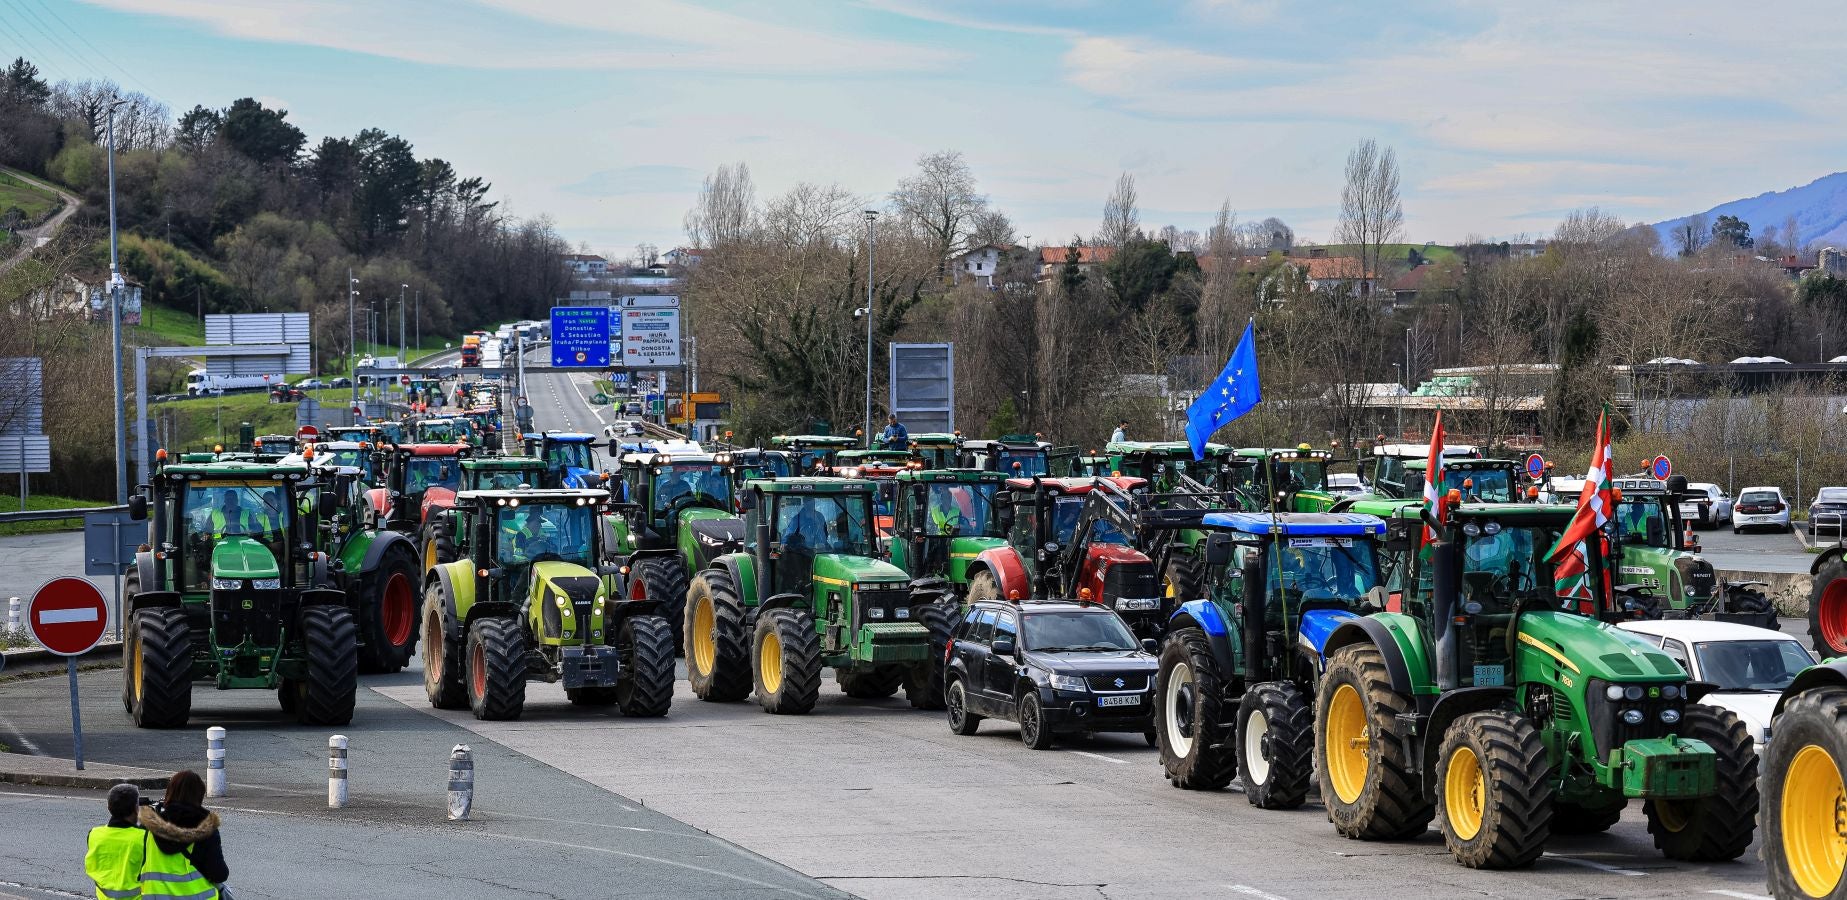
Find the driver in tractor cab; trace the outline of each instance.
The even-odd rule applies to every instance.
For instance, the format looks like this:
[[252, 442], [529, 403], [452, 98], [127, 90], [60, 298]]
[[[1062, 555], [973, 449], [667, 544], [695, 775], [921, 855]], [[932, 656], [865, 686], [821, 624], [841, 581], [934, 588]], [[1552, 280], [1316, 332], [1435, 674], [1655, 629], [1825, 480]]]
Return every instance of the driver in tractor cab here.
[[815, 501], [810, 499], [804, 501], [782, 536], [782, 541], [787, 551], [812, 554], [821, 550], [828, 543], [826, 522]]
[[1310, 553], [1302, 547], [1282, 548], [1280, 554], [1283, 580], [1286, 588], [1291, 586], [1300, 591], [1303, 599], [1331, 599], [1339, 596], [1342, 580], [1335, 561], [1330, 553]]
[[938, 489], [930, 491], [929, 514], [929, 534], [936, 535], [953, 536], [959, 534], [964, 520], [962, 507], [965, 503], [963, 496], [968, 493], [968, 488], [955, 487], [946, 489]]
[[[250, 489], [238, 487], [219, 488], [218, 502], [212, 506], [199, 532], [209, 535], [213, 541], [222, 540], [226, 534], [241, 535], [264, 538], [279, 530], [275, 515], [270, 510], [279, 508], [274, 489]], [[265, 505], [265, 510], [243, 507], [242, 494], [247, 490], [255, 492]]]
[[1509, 588], [1518, 576], [1517, 548], [1510, 533], [1504, 530], [1492, 534], [1486, 533], [1467, 542], [1464, 558], [1463, 587], [1465, 601], [1473, 601], [1492, 611], [1501, 611], [1507, 600], [1495, 595], [1494, 584], [1506, 576]]

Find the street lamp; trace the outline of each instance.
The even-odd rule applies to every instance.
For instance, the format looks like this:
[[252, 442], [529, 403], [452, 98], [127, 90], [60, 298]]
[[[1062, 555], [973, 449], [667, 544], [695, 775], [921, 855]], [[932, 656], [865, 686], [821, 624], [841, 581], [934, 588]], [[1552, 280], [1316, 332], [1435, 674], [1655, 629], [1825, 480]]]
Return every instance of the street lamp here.
[[[123, 362], [121, 292], [123, 283], [118, 260], [118, 239], [114, 167], [115, 148], [113, 126], [115, 110], [128, 101], [116, 98], [109, 104], [107, 123], [110, 236], [110, 298], [109, 305], [111, 325], [113, 382], [116, 411], [114, 415], [116, 463], [116, 501], [118, 505], [126, 505], [128, 497], [125, 411], [125, 391], [122, 372]], [[143, 422], [140, 427], [144, 432], [147, 428]]]
[[409, 366], [407, 334], [405, 323], [406, 318], [405, 293], [408, 289], [408, 284], [400, 284], [399, 314], [399, 342], [402, 349], [400, 356], [400, 365]]
[[866, 342], [866, 377], [864, 427], [863, 433], [868, 447], [871, 446], [872, 433], [873, 347], [873, 326], [874, 270], [876, 247], [876, 234], [875, 221], [879, 213], [870, 209], [864, 211], [868, 235], [867, 301], [865, 307], [855, 313], [863, 315], [867, 323]]
[[1403, 440], [1402, 418], [1404, 397], [1408, 391], [1405, 387], [1403, 379], [1404, 367], [1398, 363], [1391, 364], [1395, 371], [1395, 378], [1401, 389], [1401, 393], [1394, 398], [1397, 411], [1397, 440]]
[[347, 290], [349, 318], [349, 337], [347, 358], [349, 362], [349, 380], [352, 393], [352, 404], [355, 408], [358, 404], [359, 396], [357, 384], [356, 359], [355, 303], [359, 292], [357, 288], [359, 281], [352, 276], [352, 269], [348, 268], [348, 286]]

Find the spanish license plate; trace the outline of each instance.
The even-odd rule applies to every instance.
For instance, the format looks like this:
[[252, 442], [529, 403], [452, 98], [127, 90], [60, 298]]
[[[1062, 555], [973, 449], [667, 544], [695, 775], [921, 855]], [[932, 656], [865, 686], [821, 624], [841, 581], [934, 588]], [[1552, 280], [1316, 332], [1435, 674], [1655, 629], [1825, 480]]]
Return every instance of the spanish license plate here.
[[1140, 695], [1130, 695], [1126, 696], [1099, 697], [1097, 702], [1100, 707], [1133, 706], [1139, 705], [1141, 699]]

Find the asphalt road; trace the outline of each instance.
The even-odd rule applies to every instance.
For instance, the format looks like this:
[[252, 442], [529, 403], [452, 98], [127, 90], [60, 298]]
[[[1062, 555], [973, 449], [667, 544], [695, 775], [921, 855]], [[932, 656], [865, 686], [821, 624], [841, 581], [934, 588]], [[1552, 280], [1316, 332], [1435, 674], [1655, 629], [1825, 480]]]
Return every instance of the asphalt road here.
[[22, 598], [22, 618], [24, 614], [23, 601], [29, 600], [34, 592], [48, 580], [65, 575], [84, 577], [99, 588], [109, 601], [110, 627], [114, 628], [116, 616], [114, 578], [110, 576], [84, 576], [83, 537], [81, 531], [72, 531], [0, 537], [0, 559], [6, 563], [0, 566], [0, 602], [15, 596]]
[[1728, 527], [1694, 532], [1702, 546], [1702, 555], [1718, 570], [1778, 573], [1807, 573], [1815, 557], [1806, 552], [1804, 544], [1795, 535], [1780, 533], [1751, 533], [1734, 535]]

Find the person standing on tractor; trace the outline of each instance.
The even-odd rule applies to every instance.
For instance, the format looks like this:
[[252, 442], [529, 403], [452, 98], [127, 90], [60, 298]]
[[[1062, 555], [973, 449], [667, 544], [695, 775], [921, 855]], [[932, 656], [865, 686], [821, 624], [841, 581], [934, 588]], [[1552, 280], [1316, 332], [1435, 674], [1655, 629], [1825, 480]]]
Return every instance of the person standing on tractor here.
[[908, 449], [910, 441], [908, 431], [895, 414], [888, 415], [888, 424], [879, 436], [879, 444], [883, 449], [894, 450], [901, 450]]
[[1112, 433], [1109, 439], [1110, 443], [1120, 443], [1128, 440], [1127, 433], [1129, 423], [1126, 419], [1120, 421], [1118, 426]]

